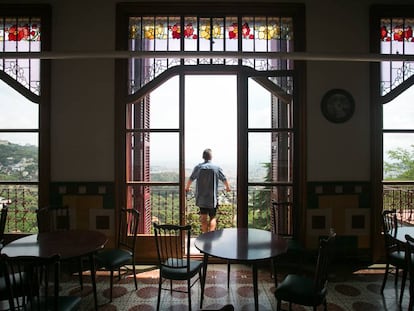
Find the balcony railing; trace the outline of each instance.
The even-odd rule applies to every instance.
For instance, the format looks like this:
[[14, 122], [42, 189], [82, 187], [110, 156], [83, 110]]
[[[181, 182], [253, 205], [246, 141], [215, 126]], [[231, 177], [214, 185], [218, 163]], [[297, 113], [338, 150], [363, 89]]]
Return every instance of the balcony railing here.
[[[9, 209], [8, 214], [8, 218], [5, 231], [11, 233], [30, 233], [37, 232], [36, 210], [38, 207], [38, 189], [36, 185], [8, 184], [2, 184], [0, 187], [0, 200], [7, 201]], [[414, 205], [413, 201], [414, 191], [414, 182], [383, 182], [383, 209], [397, 209], [400, 223], [414, 225]], [[159, 190], [151, 189], [151, 204], [152, 208], [151, 213], [152, 221], [179, 223], [179, 216], [178, 191], [172, 190]], [[269, 189], [260, 188], [251, 190], [249, 192], [248, 218], [250, 227], [267, 229], [271, 229], [271, 197]], [[219, 195], [220, 206], [218, 210], [218, 228], [235, 227], [237, 222], [237, 194], [235, 190], [228, 193], [221, 191]], [[193, 228], [193, 234], [197, 235], [201, 232], [199, 220], [198, 209], [192, 196], [188, 196], [186, 202], [185, 215], [187, 223], [192, 224]]]
[[38, 205], [38, 189], [37, 185], [9, 184], [2, 184], [0, 187], [0, 198], [3, 203], [1, 204], [7, 204], [8, 208], [8, 213], [5, 232], [10, 233], [34, 233], [38, 231], [37, 227], [36, 212]]
[[414, 225], [413, 201], [414, 187], [414, 182], [383, 182], [383, 210], [390, 210], [395, 209], [398, 213], [398, 218], [401, 224], [407, 224]]
[[[271, 230], [271, 189], [261, 188], [249, 190], [248, 217], [249, 227]], [[178, 191], [174, 190], [159, 190], [151, 189], [151, 203], [152, 221], [156, 221], [162, 223], [179, 223], [179, 214]], [[237, 227], [237, 192], [233, 191], [227, 192], [223, 191], [219, 191], [219, 207], [217, 213], [217, 229], [233, 227]], [[194, 196], [191, 192], [186, 199], [185, 214], [186, 222], [193, 226], [192, 234], [198, 236], [201, 232], [199, 217], [199, 209], [195, 204]]]

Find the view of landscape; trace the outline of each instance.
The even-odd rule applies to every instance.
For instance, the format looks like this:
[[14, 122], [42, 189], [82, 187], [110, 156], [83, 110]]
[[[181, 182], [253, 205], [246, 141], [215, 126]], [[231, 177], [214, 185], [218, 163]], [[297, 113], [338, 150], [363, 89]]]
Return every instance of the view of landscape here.
[[[236, 168], [237, 151], [236, 128], [236, 80], [234, 76], [193, 76], [186, 79], [186, 114], [185, 168], [187, 178], [195, 165], [202, 161], [201, 155], [204, 148], [213, 148], [213, 161], [222, 167], [229, 180], [233, 190], [236, 190], [237, 173]], [[25, 205], [16, 205], [12, 214], [16, 221], [7, 228], [12, 231], [29, 231], [36, 230], [34, 212], [37, 207], [37, 187], [22, 185], [7, 185], [7, 182], [33, 182], [38, 180], [38, 134], [13, 131], [15, 129], [36, 129], [38, 125], [38, 106], [29, 101], [4, 83], [0, 81], [0, 107], [3, 112], [0, 116], [0, 122], [2, 129], [10, 130], [0, 133], [0, 179], [4, 184], [0, 190], [0, 197], [6, 198], [20, 196]], [[414, 147], [412, 134], [384, 133], [384, 175], [386, 180], [401, 180], [410, 181], [414, 180]], [[151, 115], [151, 128], [178, 128], [177, 97], [177, 83], [172, 79], [151, 94]], [[155, 135], [151, 143], [151, 181], [178, 181], [178, 153], [176, 140], [158, 140]], [[409, 129], [414, 123], [414, 108], [410, 100], [414, 95], [413, 87], [391, 102], [384, 105], [384, 129]], [[254, 147], [249, 147], [249, 180], [264, 181], [268, 172], [265, 164], [270, 162], [270, 140], [268, 136], [263, 136], [258, 140], [254, 139]], [[249, 126], [256, 127], [269, 126], [270, 94], [255, 83], [250, 83], [249, 87], [250, 93], [249, 102], [254, 102], [254, 110], [249, 111]]]

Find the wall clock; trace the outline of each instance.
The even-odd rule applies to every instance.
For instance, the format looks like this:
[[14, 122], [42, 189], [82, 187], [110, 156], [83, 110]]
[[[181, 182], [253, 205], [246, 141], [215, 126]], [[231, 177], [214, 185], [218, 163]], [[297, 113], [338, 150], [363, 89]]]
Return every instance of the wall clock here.
[[322, 113], [327, 120], [334, 123], [342, 123], [347, 121], [353, 116], [355, 108], [355, 103], [353, 98], [351, 94], [345, 90], [341, 89], [330, 89], [323, 97], [321, 103], [321, 107]]

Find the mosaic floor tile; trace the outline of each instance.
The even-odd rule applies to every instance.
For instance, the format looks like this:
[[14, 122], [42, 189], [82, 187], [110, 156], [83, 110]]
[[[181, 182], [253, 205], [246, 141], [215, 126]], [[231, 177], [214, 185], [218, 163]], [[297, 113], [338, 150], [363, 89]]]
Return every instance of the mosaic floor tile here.
[[[400, 283], [394, 288], [394, 278], [390, 276], [384, 291], [384, 295], [380, 294], [383, 271], [378, 269], [360, 269], [356, 271], [332, 274], [328, 286], [328, 310], [333, 311], [389, 311], [406, 310], [408, 305], [409, 297], [407, 284], [401, 309], [398, 303], [398, 298], [400, 291]], [[136, 291], [132, 277], [122, 278], [119, 282], [115, 277], [112, 303], [109, 303], [109, 280], [107, 274], [98, 272], [97, 284], [99, 311], [156, 311], [158, 292], [158, 278], [159, 272], [156, 268], [149, 271], [137, 267], [138, 290]], [[233, 264], [231, 268], [230, 287], [227, 289], [227, 264], [211, 264], [208, 268], [203, 307], [207, 309], [219, 308], [230, 303], [234, 305], [236, 311], [247, 311], [254, 310], [254, 304], [251, 267], [244, 265]], [[274, 280], [271, 276], [271, 272], [266, 269], [259, 269], [258, 275], [259, 307], [259, 311], [276, 310], [276, 301], [273, 295], [275, 288]], [[93, 311], [93, 301], [92, 288], [89, 277], [84, 277], [84, 288], [81, 292], [77, 276], [66, 278], [61, 284], [63, 294], [77, 295], [82, 297], [81, 311]], [[160, 309], [168, 311], [188, 309], [188, 301], [187, 294], [166, 291], [162, 291]], [[192, 310], [198, 311], [201, 291], [198, 281], [191, 290]], [[293, 305], [292, 311], [305, 311], [312, 310], [311, 308]], [[186, 289], [186, 282], [175, 284], [173, 288]], [[288, 311], [288, 303], [282, 303], [282, 308]], [[278, 275], [279, 282], [283, 279], [283, 275]], [[169, 282], [165, 282], [163, 286], [169, 286]], [[320, 306], [319, 310], [324, 310]]]

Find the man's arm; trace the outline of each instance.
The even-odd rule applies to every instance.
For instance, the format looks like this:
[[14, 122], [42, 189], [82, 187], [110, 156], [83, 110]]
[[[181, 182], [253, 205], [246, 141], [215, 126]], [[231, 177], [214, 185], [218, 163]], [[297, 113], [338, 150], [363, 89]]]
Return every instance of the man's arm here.
[[189, 192], [191, 184], [192, 184], [192, 180], [190, 179], [188, 179], [185, 189], [186, 192]]
[[225, 186], [227, 192], [230, 192], [231, 190], [228, 180], [226, 180], [228, 179], [224, 180], [224, 182], [223, 182]]

